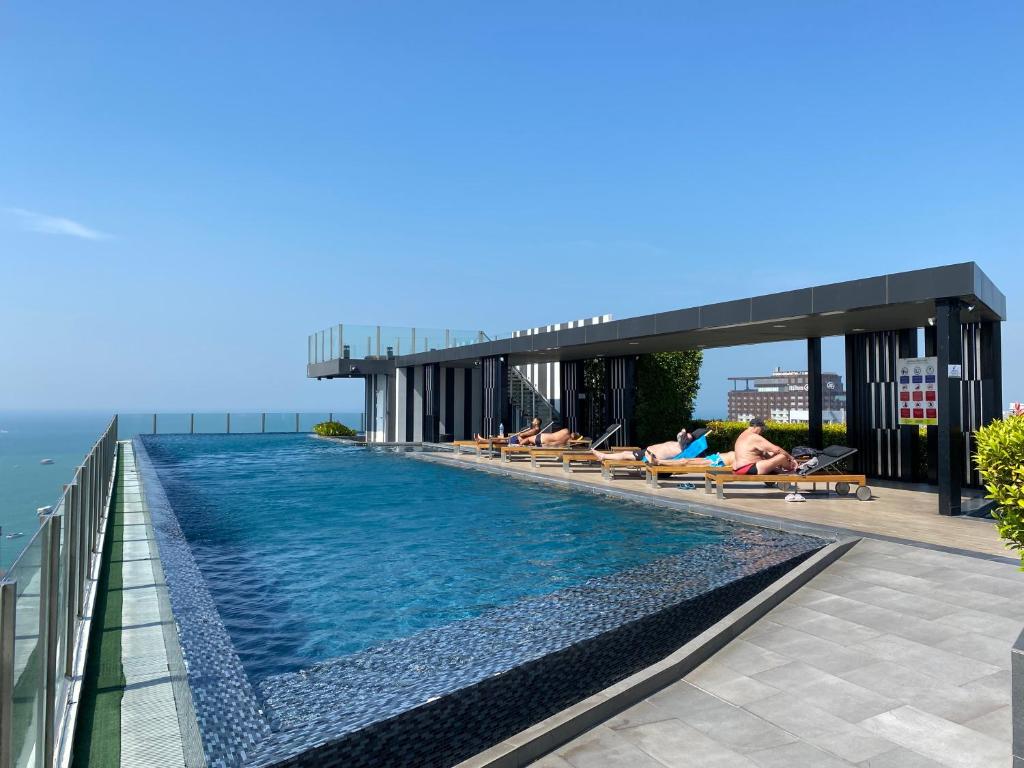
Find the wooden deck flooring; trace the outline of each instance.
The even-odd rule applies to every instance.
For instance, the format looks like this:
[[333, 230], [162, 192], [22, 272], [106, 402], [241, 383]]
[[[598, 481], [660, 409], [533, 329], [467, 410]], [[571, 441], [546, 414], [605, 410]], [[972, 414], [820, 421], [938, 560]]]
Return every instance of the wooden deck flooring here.
[[994, 521], [981, 518], [940, 516], [937, 512], [937, 493], [927, 486], [905, 486], [872, 482], [873, 498], [869, 501], [859, 501], [851, 494], [847, 496], [805, 494], [805, 503], [787, 503], [779, 491], [759, 486], [728, 486], [726, 500], [704, 492], [703, 478], [683, 478], [697, 483], [697, 490], [681, 490], [674, 481], [667, 480], [661, 488], [652, 490], [642, 478], [620, 478], [605, 481], [597, 468], [580, 468], [569, 474], [563, 471], [560, 464], [533, 469], [527, 461], [500, 463], [497, 459], [452, 454], [450, 458], [461, 463], [490, 465], [511, 472], [559, 480], [572, 480], [603, 488], [613, 488], [672, 500], [723, 508], [735, 512], [850, 530], [864, 534], [918, 542], [1012, 559], [1012, 552], [1006, 549], [998, 536]]

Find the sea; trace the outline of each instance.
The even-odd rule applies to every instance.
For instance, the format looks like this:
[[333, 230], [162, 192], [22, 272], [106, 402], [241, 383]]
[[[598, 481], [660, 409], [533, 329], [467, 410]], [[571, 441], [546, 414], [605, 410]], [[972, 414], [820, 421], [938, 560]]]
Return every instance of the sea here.
[[[8, 569], [39, 527], [38, 508], [54, 505], [62, 493], [63, 485], [71, 481], [75, 471], [113, 416], [110, 412], [88, 411], [0, 411], [0, 570]], [[335, 414], [342, 422], [355, 427], [359, 427], [361, 414]]]

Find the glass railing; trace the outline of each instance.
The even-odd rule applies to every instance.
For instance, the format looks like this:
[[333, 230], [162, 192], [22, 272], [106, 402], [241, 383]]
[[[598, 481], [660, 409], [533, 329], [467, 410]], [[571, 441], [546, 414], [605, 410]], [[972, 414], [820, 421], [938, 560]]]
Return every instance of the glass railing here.
[[481, 331], [447, 329], [338, 324], [308, 336], [308, 362], [312, 364], [338, 359], [384, 359], [417, 353], [463, 346], [484, 342], [494, 338]]
[[140, 434], [258, 434], [311, 432], [314, 425], [326, 421], [335, 420], [359, 432], [364, 432], [364, 414], [356, 412], [235, 412], [155, 413], [130, 413], [118, 414], [118, 439], [125, 440]]
[[84, 672], [84, 650], [87, 640], [87, 624], [100, 555], [100, 542], [105, 528], [117, 447], [117, 421], [114, 417], [54, 506], [40, 509], [40, 526], [6, 572], [0, 574], [0, 737], [0, 766], [53, 766], [59, 762], [56, 750], [68, 720], [72, 679]]
[[489, 341], [504, 340], [586, 324], [610, 322], [612, 315], [604, 315], [599, 317], [508, 332], [496, 333], [478, 331], [447, 329], [338, 324], [312, 334], [308, 338], [308, 364], [314, 364], [339, 359], [384, 359], [416, 353], [460, 347]]

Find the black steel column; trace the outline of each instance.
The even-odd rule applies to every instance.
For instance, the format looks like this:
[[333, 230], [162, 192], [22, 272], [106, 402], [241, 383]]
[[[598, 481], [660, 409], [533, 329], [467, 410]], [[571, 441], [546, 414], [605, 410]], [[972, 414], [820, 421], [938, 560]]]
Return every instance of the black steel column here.
[[585, 395], [584, 382], [584, 361], [561, 361], [560, 366], [560, 407], [562, 418], [562, 426], [577, 434], [583, 431], [582, 418], [582, 402], [580, 396]]
[[498, 356], [482, 358], [482, 374], [483, 406], [482, 410], [484, 435], [494, 435], [498, 433], [500, 425], [504, 424], [507, 430], [511, 425], [507, 390], [508, 374], [508, 368], [506, 358]]
[[424, 396], [422, 420], [422, 435], [423, 442], [438, 442], [440, 438], [440, 366], [436, 364], [425, 364], [424, 369]]
[[406, 442], [414, 442], [414, 426], [415, 420], [414, 411], [415, 381], [415, 367], [406, 367], [404, 379], [405, 381], [405, 392], [399, 395], [405, 397], [405, 416], [404, 435], [403, 440]]
[[453, 439], [463, 439], [455, 436], [455, 387], [456, 369], [446, 367], [442, 369], [442, 373], [444, 384], [443, 388], [445, 401], [444, 406], [445, 419], [444, 430], [441, 436], [441, 440]]
[[938, 416], [937, 465], [939, 492], [939, 514], [954, 515], [960, 514], [961, 506], [963, 448], [961, 392], [961, 380], [948, 377], [948, 365], [962, 365], [962, 331], [960, 321], [961, 299], [955, 298], [936, 301], [935, 315], [938, 394]]
[[607, 415], [605, 427], [613, 423], [621, 424], [622, 428], [615, 436], [615, 441], [623, 445], [630, 445], [635, 435], [635, 405], [637, 356], [630, 356], [607, 358], [605, 362], [606, 368]]
[[821, 370], [821, 338], [807, 338], [808, 396], [808, 437], [810, 446], [817, 448], [822, 447], [823, 441], [822, 410], [823, 400]]
[[987, 424], [996, 419], [1001, 417], [1003, 407], [1001, 349], [1001, 321], [983, 321], [981, 325], [981, 364], [984, 383], [982, 413], [983, 423]]

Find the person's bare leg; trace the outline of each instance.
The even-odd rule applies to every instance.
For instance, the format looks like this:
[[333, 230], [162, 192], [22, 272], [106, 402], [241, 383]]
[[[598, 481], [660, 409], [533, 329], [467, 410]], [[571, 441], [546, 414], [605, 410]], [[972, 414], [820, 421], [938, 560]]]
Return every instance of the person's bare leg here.
[[756, 463], [757, 474], [761, 475], [788, 472], [796, 468], [793, 465], [793, 460], [788, 456], [784, 454], [779, 454], [770, 458], [761, 460]]
[[635, 458], [633, 451], [609, 452], [601, 452], [591, 448], [590, 452], [599, 459], [604, 460], [630, 460]]
[[710, 466], [711, 463], [709, 459], [698, 457], [693, 458], [673, 459], [659, 459], [656, 463], [661, 465], [670, 466], [692, 465], [695, 466]]

